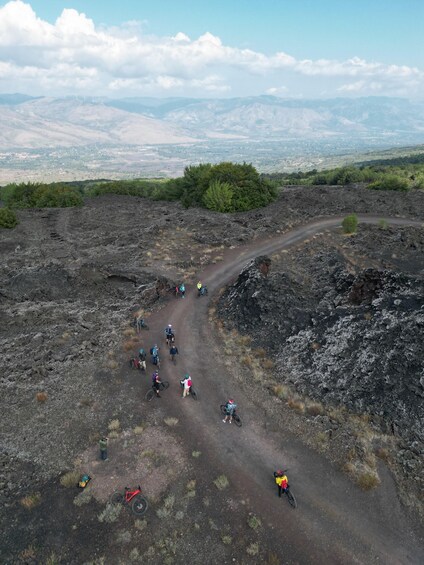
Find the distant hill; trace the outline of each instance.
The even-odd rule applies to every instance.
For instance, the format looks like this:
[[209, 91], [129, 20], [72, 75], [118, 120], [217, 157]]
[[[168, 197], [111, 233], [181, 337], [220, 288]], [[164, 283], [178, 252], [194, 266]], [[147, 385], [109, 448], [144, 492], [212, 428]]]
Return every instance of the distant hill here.
[[196, 143], [211, 140], [268, 141], [313, 140], [337, 144], [338, 139], [381, 142], [381, 146], [400, 145], [424, 142], [424, 102], [414, 102], [399, 98], [371, 97], [355, 99], [303, 100], [284, 99], [268, 96], [225, 99], [149, 98], [134, 98], [112, 99], [97, 97], [36, 98], [20, 94], [0, 94], [0, 150], [82, 146], [94, 144], [121, 145], [142, 145]]
[[75, 98], [41, 98], [25, 100], [18, 104], [13, 97], [10, 104], [0, 105], [0, 150], [24, 148], [68, 147], [97, 144], [115, 145], [124, 144], [145, 145], [143, 144], [184, 143], [197, 141], [181, 129], [177, 125], [158, 120], [145, 115], [132, 113], [117, 109], [107, 105], [100, 101], [93, 101]]

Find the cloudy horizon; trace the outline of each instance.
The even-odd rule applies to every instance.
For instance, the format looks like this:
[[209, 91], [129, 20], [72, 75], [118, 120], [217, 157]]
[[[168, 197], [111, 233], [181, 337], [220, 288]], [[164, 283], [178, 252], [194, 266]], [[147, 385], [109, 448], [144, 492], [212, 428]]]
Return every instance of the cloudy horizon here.
[[[422, 98], [424, 73], [419, 65], [421, 53], [415, 53], [410, 61], [407, 53], [402, 54], [403, 62], [395, 52], [392, 60], [377, 60], [373, 53], [378, 51], [370, 48], [370, 58], [358, 53], [358, 46], [346, 57], [337, 56], [348, 48], [335, 49], [332, 57], [320, 55], [331, 48], [303, 46], [303, 51], [311, 51], [307, 56], [298, 56], [299, 46], [294, 43], [291, 51], [286, 41], [281, 41], [281, 49], [271, 49], [276, 41], [261, 50], [240, 40], [237, 46], [237, 33], [231, 43], [222, 36], [226, 34], [215, 21], [210, 20], [198, 23], [201, 32], [193, 36], [193, 29], [175, 28], [173, 35], [153, 33], [149, 19], [144, 19], [142, 4], [138, 9], [128, 0], [128, 14], [134, 17], [130, 20], [105, 23], [100, 14], [94, 19], [82, 10], [60, 1], [56, 2], [50, 18], [38, 15], [35, 1], [14, 0], [0, 4], [0, 92], [18, 92], [30, 95], [62, 96], [66, 95], [119, 97], [128, 96], [149, 96], [230, 97], [266, 94], [296, 98], [327, 98], [345, 96], [398, 96], [412, 98]], [[265, 0], [264, 6], [273, 4], [270, 0]]]

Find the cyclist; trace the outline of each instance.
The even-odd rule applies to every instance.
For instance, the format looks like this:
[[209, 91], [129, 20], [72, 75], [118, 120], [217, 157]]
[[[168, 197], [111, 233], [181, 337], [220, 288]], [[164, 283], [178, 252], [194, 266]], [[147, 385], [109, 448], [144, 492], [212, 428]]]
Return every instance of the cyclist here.
[[150, 350], [150, 352], [152, 356], [152, 362], [155, 366], [156, 365], [158, 364], [159, 354], [159, 348], [156, 343]]
[[185, 287], [184, 283], [181, 283], [179, 287], [179, 289], [178, 289], [181, 294], [182, 298], [186, 297], [185, 296]]
[[229, 399], [226, 404], [225, 406], [225, 410], [226, 414], [223, 420], [222, 420], [225, 424], [228, 420], [231, 425], [232, 421], [233, 415], [237, 407], [237, 406], [233, 399]]
[[189, 374], [185, 374], [183, 378], [180, 382], [183, 388], [183, 394], [182, 396], [183, 398], [189, 395], [192, 384], [192, 382], [191, 378]]
[[159, 395], [161, 381], [159, 376], [158, 371], [155, 371], [152, 376], [152, 387], [154, 390], [156, 394], [156, 396], [160, 398], [160, 393]]
[[142, 347], [139, 351], [139, 368], [143, 370], [146, 370], [146, 353], [144, 349]]
[[202, 288], [203, 286], [201, 281], [199, 280], [197, 284], [198, 295], [200, 296], [201, 292], [202, 292]]
[[288, 486], [288, 479], [283, 470], [278, 470], [274, 472], [275, 481], [278, 487], [278, 496], [281, 497], [282, 492], [285, 492]]
[[169, 352], [170, 354], [171, 361], [174, 361], [175, 355], [179, 354], [178, 348], [177, 348], [175, 344], [173, 344], [170, 348]]

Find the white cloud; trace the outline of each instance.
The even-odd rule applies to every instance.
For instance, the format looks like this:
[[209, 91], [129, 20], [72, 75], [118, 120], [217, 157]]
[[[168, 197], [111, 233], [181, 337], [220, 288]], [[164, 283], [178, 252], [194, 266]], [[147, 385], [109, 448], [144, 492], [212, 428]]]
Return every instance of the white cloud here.
[[[105, 28], [97, 25], [84, 14], [72, 9], [64, 9], [53, 25], [37, 17], [30, 4], [20, 0], [12, 0], [0, 8], [0, 88], [9, 87], [33, 79], [31, 90], [38, 93], [41, 87], [56, 90], [66, 87], [71, 92], [91, 88], [98, 94], [131, 90], [157, 93], [174, 91], [179, 94], [189, 94], [192, 88], [197, 92], [227, 92], [232, 88], [237, 90], [243, 76], [243, 86], [249, 84], [258, 91], [258, 75], [267, 78], [267, 85], [281, 81], [288, 82], [285, 77], [303, 77], [302, 84], [312, 92], [318, 76], [328, 80], [327, 91], [357, 93], [377, 91], [388, 94], [409, 88], [418, 92], [423, 87], [424, 75], [418, 68], [401, 65], [387, 65], [354, 57], [344, 61], [321, 59], [298, 59], [282, 51], [270, 56], [248, 49], [241, 49], [224, 45], [219, 37], [208, 31], [196, 39], [192, 39], [182, 31], [171, 37], [156, 37], [145, 35], [140, 22], [128, 22], [122, 26]], [[267, 93], [283, 94], [285, 90], [281, 87], [269, 87]]]

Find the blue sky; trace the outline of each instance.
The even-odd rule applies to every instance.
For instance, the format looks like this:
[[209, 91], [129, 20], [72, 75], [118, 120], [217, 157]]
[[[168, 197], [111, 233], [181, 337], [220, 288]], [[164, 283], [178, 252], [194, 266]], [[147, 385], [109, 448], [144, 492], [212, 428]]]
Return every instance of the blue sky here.
[[125, 95], [150, 96], [200, 96], [205, 97], [273, 94], [288, 97], [314, 97], [392, 95], [418, 98], [424, 90], [424, 0], [209, 0], [120, 0], [13, 0], [6, 2], [0, 0], [0, 90], [60, 94], [97, 94], [117, 97]]

